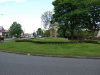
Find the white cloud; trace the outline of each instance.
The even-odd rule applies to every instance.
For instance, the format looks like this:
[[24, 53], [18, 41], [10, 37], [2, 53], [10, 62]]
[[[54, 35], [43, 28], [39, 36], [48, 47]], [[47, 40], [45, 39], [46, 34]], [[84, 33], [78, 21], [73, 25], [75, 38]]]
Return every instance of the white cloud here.
[[0, 3], [9, 2], [25, 2], [27, 0], [0, 0]]

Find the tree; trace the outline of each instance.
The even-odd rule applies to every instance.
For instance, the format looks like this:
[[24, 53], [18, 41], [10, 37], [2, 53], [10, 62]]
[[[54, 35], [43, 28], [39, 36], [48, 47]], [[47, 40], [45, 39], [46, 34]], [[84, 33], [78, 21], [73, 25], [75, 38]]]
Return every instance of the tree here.
[[13, 23], [10, 27], [9, 31], [10, 35], [18, 38], [22, 35], [21, 34], [23, 31], [20, 24], [16, 22], [13, 22]]
[[38, 36], [43, 36], [43, 30], [40, 28], [38, 28], [37, 33]]
[[33, 37], [36, 38], [37, 36], [36, 32], [33, 32]]
[[49, 28], [50, 27], [50, 23], [52, 19], [52, 12], [50, 11], [46, 11], [46, 13], [45, 11], [43, 15], [42, 13], [41, 20], [43, 24], [44, 28]]
[[89, 29], [94, 32], [99, 29], [99, 27], [97, 23], [100, 22], [100, 4], [99, 6], [97, 5], [94, 5], [90, 6], [88, 17], [90, 18], [88, 18], [89, 20], [89, 25], [90, 23], [89, 28]]
[[43, 33], [44, 37], [50, 37], [50, 30], [48, 30], [44, 31], [44, 35]]
[[[60, 24], [58, 25], [63, 25], [59, 27], [65, 26], [64, 27], [63, 32], [63, 36], [66, 37], [66, 31], [70, 31], [69, 32], [72, 38], [74, 35], [74, 31], [76, 27], [74, 19], [76, 18], [71, 16], [75, 16], [72, 14], [72, 11], [75, 11], [77, 8], [77, 6], [72, 4], [73, 3], [69, 3], [63, 0], [62, 1], [58, 0], [57, 0], [53, 2], [53, 4], [55, 7], [54, 12], [55, 10], [55, 14], [53, 16], [53, 20], [54, 22], [58, 22]], [[71, 14], [70, 15], [70, 13], [71, 13]]]
[[[66, 33], [68, 33], [73, 40], [74, 35], [75, 37], [76, 31], [79, 36], [78, 32], [79, 33], [85, 31], [85, 30], [92, 31], [94, 30], [94, 32], [96, 31], [98, 27], [96, 23], [97, 23], [97, 22], [100, 18], [100, 0], [55, 0], [53, 3], [54, 7], [54, 11], [55, 13], [53, 15], [53, 22], [57, 22], [59, 23], [59, 27], [64, 29], [61, 31], [63, 32], [63, 36], [66, 37]], [[92, 10], [94, 13], [93, 15], [91, 11], [90, 10], [92, 6]], [[97, 7], [94, 7], [95, 6]]]

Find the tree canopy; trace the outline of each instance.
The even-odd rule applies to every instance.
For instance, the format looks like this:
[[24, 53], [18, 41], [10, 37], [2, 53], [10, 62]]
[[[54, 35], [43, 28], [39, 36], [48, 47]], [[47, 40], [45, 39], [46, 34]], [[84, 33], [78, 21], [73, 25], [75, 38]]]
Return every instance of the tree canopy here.
[[[54, 11], [55, 13], [53, 15], [53, 22], [58, 22], [60, 26], [60, 28], [65, 28], [63, 30], [64, 35], [63, 33], [64, 37], [66, 37], [66, 33], [68, 33], [69, 36], [73, 38], [76, 34], [77, 31], [77, 34], [82, 31], [86, 30], [90, 31], [94, 33], [95, 31], [99, 29], [97, 23], [98, 22], [100, 22], [100, 0], [55, 0], [53, 3], [54, 7]], [[61, 30], [63, 29], [59, 29]], [[63, 26], [65, 27], [62, 27]]]
[[37, 35], [39, 36], [43, 36], [43, 30], [40, 28], [38, 28], [37, 31]]
[[22, 35], [21, 34], [23, 31], [20, 24], [16, 22], [12, 22], [14, 23], [10, 26], [9, 31], [10, 35], [18, 38]]

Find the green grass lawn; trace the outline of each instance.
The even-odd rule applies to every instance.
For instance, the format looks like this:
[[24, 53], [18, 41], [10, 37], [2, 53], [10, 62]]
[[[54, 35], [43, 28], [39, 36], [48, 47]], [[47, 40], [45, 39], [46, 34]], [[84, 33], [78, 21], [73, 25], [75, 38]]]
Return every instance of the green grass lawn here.
[[70, 44], [72, 43], [66, 44], [38, 44], [30, 42], [20, 42], [10, 41], [8, 42], [0, 43], [0, 51], [11, 52], [16, 53], [20, 53], [25, 54], [30, 53], [32, 55], [46, 55], [55, 56], [70, 57], [79, 56], [94, 57], [100, 57], [100, 44], [83, 43], [78, 43], [74, 44], [76, 43]]

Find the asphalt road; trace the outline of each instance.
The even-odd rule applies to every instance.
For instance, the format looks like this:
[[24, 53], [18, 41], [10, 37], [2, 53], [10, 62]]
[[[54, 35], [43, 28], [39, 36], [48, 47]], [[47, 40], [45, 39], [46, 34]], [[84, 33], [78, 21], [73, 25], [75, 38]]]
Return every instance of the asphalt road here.
[[48, 57], [32, 56], [21, 55], [15, 54], [13, 54], [0, 52], [0, 75], [100, 75], [100, 59], [82, 59], [68, 58], [64, 58]]

